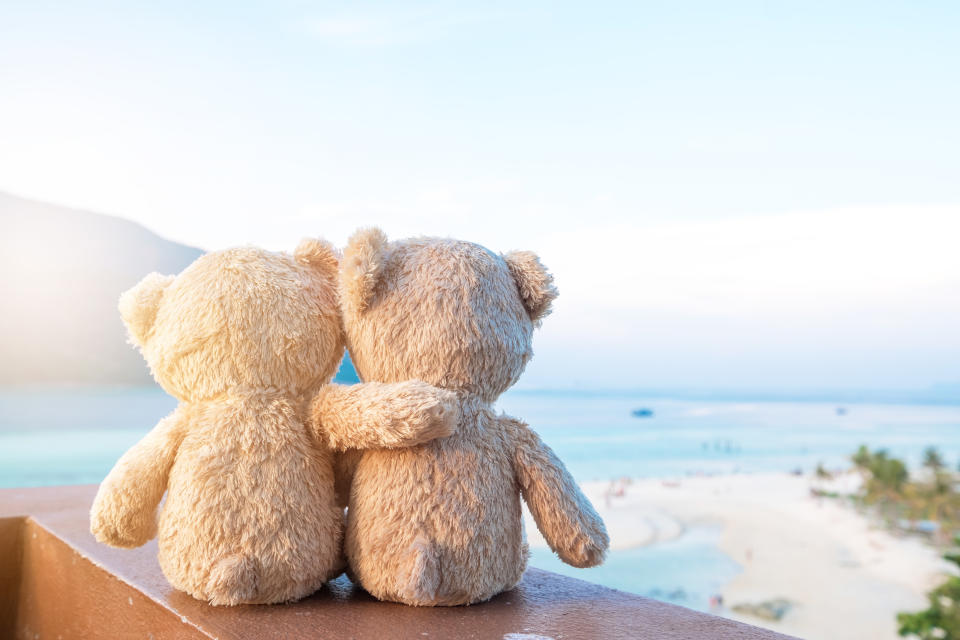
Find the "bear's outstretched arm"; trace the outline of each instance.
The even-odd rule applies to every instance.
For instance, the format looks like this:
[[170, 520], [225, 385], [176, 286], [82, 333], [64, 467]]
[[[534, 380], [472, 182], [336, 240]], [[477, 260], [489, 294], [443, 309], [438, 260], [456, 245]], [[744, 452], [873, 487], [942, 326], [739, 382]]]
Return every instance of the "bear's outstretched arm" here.
[[101, 484], [91, 509], [91, 531], [99, 542], [115, 547], [130, 548], [141, 546], [156, 535], [156, 509], [166, 490], [170, 471], [185, 431], [184, 417], [179, 408], [159, 422], [156, 427], [121, 457]]
[[363, 383], [349, 386], [332, 384], [326, 386], [317, 394], [310, 407], [311, 424], [318, 436], [333, 450], [406, 447], [424, 443], [434, 439], [451, 435], [455, 430], [459, 415], [459, 407], [455, 393], [416, 380], [398, 383]]
[[550, 547], [567, 564], [582, 568], [596, 566], [603, 562], [609, 542], [604, 523], [561, 462], [556, 456], [527, 425], [518, 420], [505, 417], [501, 419], [513, 450], [513, 465], [522, 494], [537, 525]]

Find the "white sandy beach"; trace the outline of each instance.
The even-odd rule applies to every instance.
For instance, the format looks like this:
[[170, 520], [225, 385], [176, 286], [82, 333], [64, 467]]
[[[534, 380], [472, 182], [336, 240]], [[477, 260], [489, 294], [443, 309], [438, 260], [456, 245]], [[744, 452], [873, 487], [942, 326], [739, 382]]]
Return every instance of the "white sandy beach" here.
[[[818, 481], [785, 474], [747, 474], [735, 475], [636, 480], [626, 488], [625, 496], [605, 499], [606, 483], [589, 483], [583, 488], [606, 521], [613, 549], [625, 549], [677, 538], [688, 526], [715, 522], [724, 526], [719, 547], [742, 567], [742, 571], [722, 589], [725, 606], [723, 615], [806, 639], [883, 640], [897, 638], [895, 612], [924, 608], [926, 592], [938, 583], [948, 566], [933, 548], [915, 539], [900, 539], [877, 527], [839, 500], [813, 498], [810, 490]], [[729, 610], [738, 603], [755, 603], [783, 597], [794, 605], [779, 622], [768, 621]], [[855, 488], [858, 478], [847, 474], [828, 488], [848, 492]], [[546, 546], [528, 515], [527, 530], [531, 546]]]

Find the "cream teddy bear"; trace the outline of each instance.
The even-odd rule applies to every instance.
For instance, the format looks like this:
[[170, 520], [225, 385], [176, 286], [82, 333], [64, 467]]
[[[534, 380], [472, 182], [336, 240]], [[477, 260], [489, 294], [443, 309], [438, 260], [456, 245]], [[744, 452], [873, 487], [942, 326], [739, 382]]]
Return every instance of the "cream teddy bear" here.
[[[524, 572], [528, 553], [522, 530], [521, 495], [551, 548], [568, 564], [584, 568], [602, 563], [609, 541], [602, 521], [561, 462], [522, 421], [493, 412], [493, 402], [518, 379], [532, 355], [531, 337], [557, 294], [550, 275], [532, 252], [515, 252], [501, 256], [475, 244], [446, 239], [418, 238], [389, 243], [381, 230], [359, 231], [350, 241], [341, 264], [341, 303], [349, 353], [361, 379], [386, 383], [416, 379], [456, 392], [460, 413], [456, 434], [405, 449], [369, 450], [344, 458], [342, 486], [350, 486], [345, 549], [353, 577], [376, 598], [416, 605], [456, 605], [480, 602], [516, 585]], [[331, 403], [321, 395], [311, 408], [318, 422], [331, 413]]]
[[[344, 346], [336, 286], [338, 254], [324, 241], [306, 240], [291, 255], [252, 248], [232, 249], [203, 255], [177, 277], [151, 274], [120, 298], [119, 308], [132, 342], [140, 348], [158, 383], [181, 404], [119, 460], [101, 485], [91, 510], [91, 530], [99, 541], [118, 547], [137, 547], [158, 534], [160, 567], [173, 586], [211, 604], [273, 603], [305, 597], [342, 570], [342, 508], [335, 502], [333, 453], [324, 445], [338, 425], [349, 431], [349, 439], [338, 438], [343, 447], [401, 447], [449, 435], [457, 416], [448, 393], [419, 382], [334, 389], [322, 396], [330, 416], [323, 416], [324, 436], [308, 429], [305, 412], [310, 398], [332, 378], [342, 358]], [[165, 492], [167, 496], [157, 520], [156, 511]]]

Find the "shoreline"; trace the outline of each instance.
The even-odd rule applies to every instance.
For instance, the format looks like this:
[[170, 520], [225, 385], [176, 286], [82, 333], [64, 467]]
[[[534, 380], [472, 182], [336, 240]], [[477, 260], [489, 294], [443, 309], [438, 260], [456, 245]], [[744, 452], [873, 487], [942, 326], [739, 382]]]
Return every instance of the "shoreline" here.
[[[830, 483], [784, 473], [761, 473], [632, 480], [621, 484], [623, 495], [608, 495], [612, 483], [589, 482], [581, 486], [607, 524], [613, 552], [654, 546], [680, 537], [692, 527], [717, 524], [723, 528], [716, 546], [740, 566], [740, 571], [719, 590], [725, 605], [713, 613], [802, 638], [857, 640], [897, 639], [895, 613], [925, 608], [927, 592], [938, 584], [949, 567], [934, 547], [914, 538], [899, 538], [881, 528], [841, 500], [811, 496], [812, 487], [851, 494], [859, 486], [859, 476], [845, 473]], [[769, 620], [732, 610], [738, 604], [754, 605], [779, 599], [787, 600], [791, 605], [780, 620]], [[527, 513], [525, 525], [531, 547], [540, 548], [547, 546]]]

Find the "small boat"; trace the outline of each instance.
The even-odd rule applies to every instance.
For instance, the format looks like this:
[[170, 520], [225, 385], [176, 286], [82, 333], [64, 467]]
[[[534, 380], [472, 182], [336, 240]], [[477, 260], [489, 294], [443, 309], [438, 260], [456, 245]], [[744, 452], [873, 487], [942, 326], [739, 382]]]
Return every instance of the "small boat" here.
[[632, 411], [632, 416], [639, 418], [649, 418], [654, 416], [653, 410], [648, 408], [639, 408]]
[[841, 416], [842, 416], [846, 415], [848, 411], [847, 410], [846, 408], [841, 406], [836, 408], [836, 415]]

